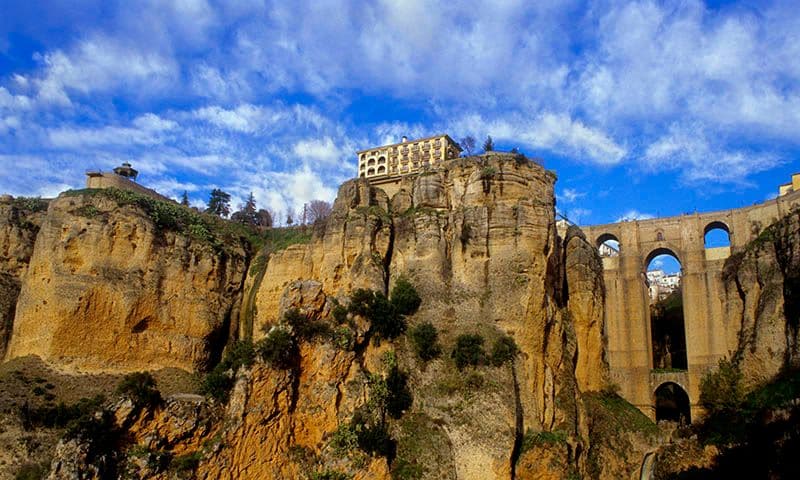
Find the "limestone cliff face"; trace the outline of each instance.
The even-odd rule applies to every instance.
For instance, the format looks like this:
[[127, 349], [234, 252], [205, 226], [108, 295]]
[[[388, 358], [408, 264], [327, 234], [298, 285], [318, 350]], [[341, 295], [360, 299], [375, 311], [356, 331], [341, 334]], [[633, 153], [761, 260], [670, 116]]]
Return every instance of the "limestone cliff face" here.
[[[311, 279], [320, 282], [325, 295], [342, 299], [355, 288], [366, 287], [387, 293], [400, 275], [409, 278], [423, 298], [422, 308], [409, 323], [430, 321], [438, 330], [445, 357], [421, 365], [406, 341], [394, 342], [400, 364], [409, 374], [415, 398], [415, 410], [397, 425], [399, 457], [402, 462], [406, 444], [425, 444], [435, 453], [423, 467], [433, 472], [450, 463], [457, 478], [511, 478], [514, 473], [519, 443], [524, 430], [562, 430], [571, 440], [571, 451], [587, 437], [581, 421], [580, 390], [597, 390], [604, 386], [606, 366], [604, 355], [602, 273], [596, 251], [575, 231], [564, 240], [557, 237], [554, 218], [554, 175], [533, 162], [514, 155], [492, 154], [450, 162], [439, 169], [404, 179], [399, 190], [391, 199], [364, 180], [349, 181], [341, 187], [330, 220], [309, 245], [295, 245], [270, 257], [255, 299], [254, 338], [279, 319], [286, 290], [295, 281]], [[488, 350], [500, 335], [511, 335], [522, 352], [513, 366], [492, 367], [470, 373], [458, 372], [447, 357], [460, 334], [481, 334]], [[567, 460], [576, 464], [577, 454]]]
[[763, 231], [757, 239], [749, 244], [746, 250], [730, 257], [726, 263], [723, 275], [725, 280], [727, 317], [733, 322], [737, 322], [738, 339], [729, 339], [729, 344], [738, 345], [732, 355], [738, 362], [748, 387], [769, 381], [785, 368], [800, 368], [800, 343], [797, 335], [800, 324], [800, 211], [795, 211]]
[[4, 355], [11, 332], [16, 304], [20, 288], [20, 278], [26, 270], [32, 253], [35, 240], [47, 206], [47, 202], [37, 199], [15, 199], [7, 196], [0, 199], [0, 360]]
[[56, 366], [67, 369], [114, 371], [175, 367], [191, 370], [206, 366], [212, 356], [214, 343], [224, 343], [232, 310], [238, 297], [246, 268], [246, 253], [242, 245], [233, 246], [221, 251], [188, 236], [158, 228], [151, 217], [135, 205], [120, 206], [112, 197], [87, 194], [63, 195], [53, 201], [39, 231], [27, 271], [23, 276], [11, 340], [6, 358], [35, 354]]

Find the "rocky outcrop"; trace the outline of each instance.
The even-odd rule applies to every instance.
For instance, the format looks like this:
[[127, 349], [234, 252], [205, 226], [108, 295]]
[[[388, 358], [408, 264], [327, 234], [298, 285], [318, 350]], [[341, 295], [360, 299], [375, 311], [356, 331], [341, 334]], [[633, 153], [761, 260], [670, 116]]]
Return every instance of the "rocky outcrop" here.
[[[601, 271], [596, 253], [576, 231], [563, 242], [556, 236], [553, 188], [555, 176], [535, 163], [517, 155], [491, 154], [449, 162], [440, 168], [404, 179], [392, 199], [363, 179], [349, 181], [341, 187], [329, 222], [308, 245], [295, 245], [270, 257], [256, 297], [255, 333], [279, 320], [282, 299], [293, 282], [310, 279], [320, 283], [323, 293], [340, 299], [360, 286], [388, 293], [398, 276], [406, 276], [423, 297], [422, 307], [409, 323], [430, 321], [437, 329], [446, 355], [425, 365], [418, 363], [409, 344], [395, 344], [401, 366], [410, 373], [415, 397], [422, 399], [410, 414], [416, 420], [411, 427], [402, 419], [397, 426], [399, 462], [419, 462], [420, 457], [404, 458], [405, 442], [426, 442], [416, 431], [426, 431], [436, 441], [429, 447], [431, 462], [452, 462], [458, 478], [509, 478], [513, 475], [520, 438], [526, 429], [549, 431], [558, 428], [579, 443], [585, 436], [580, 427], [580, 389], [601, 389], [605, 381]], [[468, 374], [458, 371], [447, 357], [460, 334], [478, 334], [484, 337], [487, 350], [501, 336], [510, 334], [521, 351], [513, 366], [487, 367]], [[423, 463], [418, 467], [433, 474], [439, 465]]]
[[606, 355], [606, 341], [603, 329], [604, 315], [604, 299], [603, 268], [597, 249], [590, 244], [578, 227], [572, 226], [568, 229], [564, 243], [564, 262], [566, 286], [567, 308], [574, 326], [577, 343], [576, 379], [581, 392], [599, 391], [608, 385], [609, 366]]
[[14, 315], [21, 282], [20, 278], [26, 272], [33, 249], [34, 242], [47, 207], [47, 201], [37, 199], [15, 198], [3, 195], [0, 199], [0, 359], [3, 358], [12, 329]]
[[795, 211], [766, 229], [743, 251], [735, 254], [726, 261], [723, 276], [725, 281], [727, 317], [733, 324], [730, 330], [738, 333], [738, 338], [728, 342], [738, 346], [732, 355], [737, 362], [747, 388], [765, 383], [787, 368], [800, 368], [800, 343], [797, 338], [800, 327], [800, 211]]
[[7, 359], [33, 354], [60, 368], [113, 372], [170, 367], [195, 370], [208, 366], [227, 338], [229, 322], [240, 292], [246, 266], [247, 254], [243, 243], [228, 243], [223, 249], [208, 242], [209, 232], [193, 236], [193, 231], [182, 233], [162, 227], [171, 219], [164, 217], [175, 212], [166, 203], [161, 211], [149, 212], [135, 203], [120, 202], [112, 194], [80, 193], [63, 194], [51, 204], [37, 237], [28, 272], [23, 278]]

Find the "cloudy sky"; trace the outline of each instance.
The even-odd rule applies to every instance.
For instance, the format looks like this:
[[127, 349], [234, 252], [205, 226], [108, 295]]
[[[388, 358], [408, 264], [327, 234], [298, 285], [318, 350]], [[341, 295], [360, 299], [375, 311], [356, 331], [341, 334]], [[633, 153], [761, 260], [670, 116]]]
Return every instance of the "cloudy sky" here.
[[511, 1], [273, 1], [245, 0], [106, 1], [75, 0], [30, 2], [0, 0], [0, 193], [49, 196], [83, 185], [85, 169], [109, 169], [126, 160], [140, 170], [140, 182], [176, 198], [185, 190], [198, 206], [216, 186], [232, 193], [236, 204], [252, 190], [260, 204], [282, 212], [316, 198], [331, 200], [339, 183], [355, 175], [356, 150], [409, 137], [448, 132], [453, 138], [493, 136], [499, 150], [517, 147], [558, 173], [558, 209], [582, 224], [737, 207], [769, 199], [800, 165], [800, 14], [796, 2], [674, 1], [649, 2]]

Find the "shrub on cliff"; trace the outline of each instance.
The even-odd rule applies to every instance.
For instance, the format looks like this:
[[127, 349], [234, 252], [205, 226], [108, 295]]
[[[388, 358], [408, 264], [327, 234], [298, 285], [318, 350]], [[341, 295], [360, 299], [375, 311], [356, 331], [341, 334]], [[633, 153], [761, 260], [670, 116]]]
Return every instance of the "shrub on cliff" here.
[[162, 399], [161, 395], [156, 386], [156, 381], [150, 372], [135, 372], [126, 375], [117, 387], [117, 393], [130, 399], [137, 408], [149, 407], [153, 407], [161, 403]]
[[391, 294], [391, 301], [399, 315], [412, 315], [418, 310], [421, 304], [421, 299], [418, 293], [411, 283], [406, 278], [401, 276], [396, 282]]
[[477, 366], [485, 361], [486, 355], [483, 347], [484, 339], [481, 335], [475, 334], [463, 334], [457, 337], [456, 344], [451, 355], [455, 362], [458, 369], [462, 371], [465, 366]]
[[226, 350], [224, 359], [211, 371], [205, 375], [200, 389], [201, 393], [222, 402], [227, 401], [230, 390], [233, 386], [235, 373], [241, 366], [251, 366], [255, 359], [256, 352], [252, 342], [246, 341], [236, 341]]
[[298, 354], [296, 343], [290, 331], [284, 327], [278, 326], [270, 330], [266, 337], [259, 341], [256, 347], [259, 354], [264, 361], [276, 368], [287, 369], [294, 365]]
[[498, 367], [508, 362], [512, 362], [518, 352], [518, 348], [515, 343], [512, 337], [506, 335], [499, 338], [495, 341], [492, 348], [491, 361], [492, 365]]
[[740, 407], [744, 399], [744, 394], [742, 382], [742, 374], [736, 365], [732, 362], [726, 359], [720, 359], [717, 370], [710, 372], [703, 377], [700, 388], [700, 401], [703, 405], [711, 414], [727, 410], [734, 410]]
[[420, 359], [424, 361], [429, 361], [437, 357], [441, 352], [441, 348], [438, 342], [438, 334], [434, 325], [430, 322], [424, 322], [412, 328], [409, 333], [410, 338], [415, 352]]
[[325, 335], [329, 335], [332, 333], [330, 327], [324, 322], [313, 320], [295, 308], [285, 311], [283, 318], [283, 323], [291, 327], [292, 331], [298, 339], [305, 340], [311, 340], [318, 336]]

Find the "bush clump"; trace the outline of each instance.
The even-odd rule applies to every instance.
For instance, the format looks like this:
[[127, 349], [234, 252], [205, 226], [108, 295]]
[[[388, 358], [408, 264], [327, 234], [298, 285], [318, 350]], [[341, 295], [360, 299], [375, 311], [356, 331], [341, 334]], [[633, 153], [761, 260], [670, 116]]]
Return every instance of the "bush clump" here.
[[509, 336], [502, 336], [495, 341], [492, 348], [491, 359], [492, 365], [498, 367], [506, 363], [513, 361], [519, 351], [513, 338]]
[[246, 341], [237, 341], [227, 348], [224, 358], [217, 366], [204, 377], [200, 391], [204, 394], [216, 400], [223, 402], [227, 400], [230, 391], [234, 383], [234, 376], [237, 370], [243, 366], [250, 366], [254, 362], [256, 353], [252, 342]]
[[295, 364], [298, 353], [297, 345], [290, 331], [285, 327], [279, 325], [271, 329], [265, 338], [259, 341], [256, 348], [260, 357], [266, 362], [275, 368], [286, 369], [290, 368]]
[[49, 428], [63, 428], [79, 418], [92, 415], [103, 406], [106, 400], [104, 396], [100, 395], [92, 398], [82, 398], [77, 403], [70, 405], [60, 402], [54, 406], [44, 406], [37, 408], [30, 408], [28, 404], [24, 403], [20, 408], [19, 413], [20, 419], [24, 429], [29, 430], [38, 426]]
[[22, 465], [15, 475], [13, 480], [40, 480], [46, 477], [49, 471], [49, 465], [41, 463], [28, 463], [23, 465]]
[[319, 321], [315, 321], [295, 308], [285, 311], [283, 318], [283, 323], [291, 327], [292, 331], [298, 339], [307, 340], [309, 341], [319, 336], [326, 336], [332, 333], [330, 328], [326, 323]]
[[467, 366], [476, 366], [485, 362], [486, 356], [483, 346], [484, 342], [484, 338], [480, 335], [476, 334], [463, 334], [457, 337], [455, 346], [452, 352], [451, 356], [455, 361], [457, 368], [460, 370]]
[[406, 278], [401, 276], [396, 282], [391, 294], [391, 301], [399, 315], [413, 315], [419, 308], [421, 304], [421, 298], [414, 287]]
[[157, 388], [155, 379], [150, 372], [135, 372], [126, 375], [117, 387], [117, 393], [126, 397], [132, 401], [135, 407], [140, 408], [149, 407], [153, 407], [161, 403], [162, 399], [160, 392]]
[[438, 342], [438, 334], [434, 325], [430, 322], [424, 322], [417, 325], [410, 330], [409, 335], [416, 355], [423, 361], [429, 361], [437, 357], [441, 352], [441, 347]]

